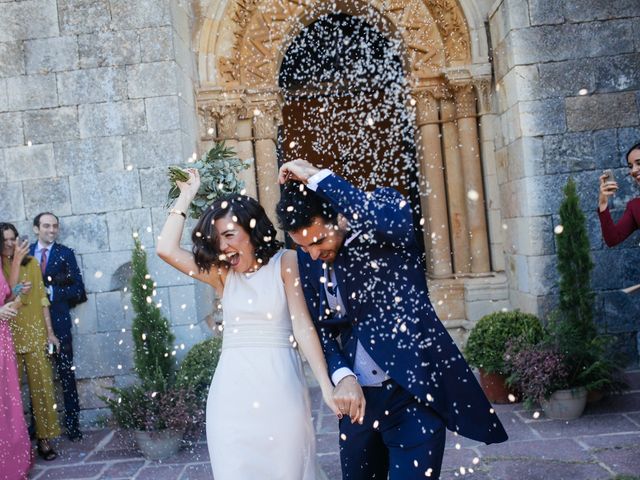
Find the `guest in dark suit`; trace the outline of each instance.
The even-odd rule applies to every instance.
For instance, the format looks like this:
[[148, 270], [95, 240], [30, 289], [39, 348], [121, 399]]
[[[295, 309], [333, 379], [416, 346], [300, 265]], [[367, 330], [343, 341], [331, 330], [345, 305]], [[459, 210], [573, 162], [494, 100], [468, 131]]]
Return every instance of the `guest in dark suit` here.
[[78, 441], [83, 437], [79, 427], [79, 403], [75, 375], [73, 367], [72, 325], [70, 309], [79, 303], [86, 301], [86, 294], [81, 274], [73, 250], [56, 242], [59, 232], [59, 220], [55, 214], [48, 212], [43, 212], [34, 217], [33, 228], [39, 240], [30, 246], [30, 254], [38, 260], [42, 270], [44, 283], [51, 303], [50, 309], [54, 332], [60, 341], [60, 350], [55, 354], [57, 374], [61, 382], [64, 398], [66, 434], [73, 441]]
[[415, 237], [411, 209], [400, 193], [386, 187], [367, 194], [328, 170], [319, 170], [304, 160], [294, 160], [281, 166], [279, 179], [285, 186], [277, 210], [280, 224], [298, 246], [298, 263], [307, 305], [318, 329], [332, 379], [335, 385], [334, 398], [344, 417], [340, 422], [340, 448], [343, 479], [412, 479], [439, 478], [445, 442], [445, 427], [461, 435], [489, 444], [507, 440], [506, 432], [454, 342], [438, 318], [429, 300], [421, 249]]
[[[620, 243], [630, 236], [636, 229], [640, 228], [640, 197], [632, 198], [627, 204], [625, 211], [616, 224], [614, 223], [608, 205], [609, 197], [613, 196], [619, 187], [616, 181], [608, 181], [607, 175], [601, 175], [600, 179], [599, 206], [598, 211], [603, 237], [607, 246], [612, 247]], [[626, 155], [627, 164], [629, 169], [629, 175], [632, 177], [636, 184], [640, 184], [640, 143], [631, 146]]]

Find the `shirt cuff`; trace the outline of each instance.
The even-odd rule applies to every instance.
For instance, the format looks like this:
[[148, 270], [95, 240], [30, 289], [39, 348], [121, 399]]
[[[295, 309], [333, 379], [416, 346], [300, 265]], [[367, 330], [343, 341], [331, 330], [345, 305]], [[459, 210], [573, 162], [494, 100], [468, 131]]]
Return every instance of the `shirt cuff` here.
[[342, 368], [338, 368], [332, 375], [331, 378], [334, 385], [334, 386], [338, 384], [341, 380], [348, 376], [353, 376], [357, 378], [353, 371], [347, 367], [340, 367]]
[[316, 191], [319, 183], [334, 172], [328, 169], [322, 169], [317, 173], [311, 176], [307, 181], [307, 188], [313, 191]]

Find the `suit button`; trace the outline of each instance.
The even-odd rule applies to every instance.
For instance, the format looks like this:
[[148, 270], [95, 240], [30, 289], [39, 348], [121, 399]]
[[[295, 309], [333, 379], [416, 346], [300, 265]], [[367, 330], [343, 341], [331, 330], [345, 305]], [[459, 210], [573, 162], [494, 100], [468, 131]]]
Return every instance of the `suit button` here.
[[375, 370], [372, 370], [372, 374], [375, 375], [377, 375], [378, 371], [377, 373], [377, 370], [373, 369]]

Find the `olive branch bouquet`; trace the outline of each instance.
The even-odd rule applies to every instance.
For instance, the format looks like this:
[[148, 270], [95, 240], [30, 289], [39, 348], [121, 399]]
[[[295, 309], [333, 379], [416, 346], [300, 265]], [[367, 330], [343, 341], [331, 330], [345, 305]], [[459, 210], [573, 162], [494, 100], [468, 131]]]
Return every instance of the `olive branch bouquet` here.
[[[237, 158], [236, 153], [233, 149], [225, 146], [224, 142], [216, 142], [216, 144], [196, 162], [188, 166], [199, 170], [201, 182], [200, 187], [189, 209], [189, 216], [195, 219], [199, 218], [207, 206], [219, 197], [231, 193], [240, 193], [245, 187], [245, 182], [236, 177], [241, 171], [249, 168], [249, 164]], [[181, 193], [176, 183], [178, 181], [183, 182], [189, 180], [189, 173], [179, 166], [168, 166], [168, 176], [170, 184], [166, 207], [169, 208]]]

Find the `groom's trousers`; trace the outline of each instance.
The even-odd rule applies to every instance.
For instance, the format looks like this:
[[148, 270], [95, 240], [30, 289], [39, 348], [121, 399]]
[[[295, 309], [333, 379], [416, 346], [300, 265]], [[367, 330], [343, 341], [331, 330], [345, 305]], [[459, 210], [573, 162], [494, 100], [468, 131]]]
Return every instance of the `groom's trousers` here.
[[445, 444], [446, 430], [444, 423], [440, 416], [429, 407], [417, 402], [415, 398], [393, 380], [386, 380], [381, 387], [363, 387], [366, 401], [366, 408], [363, 426], [357, 423], [351, 425], [351, 419], [345, 416], [340, 422], [340, 451], [343, 480], [413, 480], [429, 478], [434, 479], [439, 478]]

